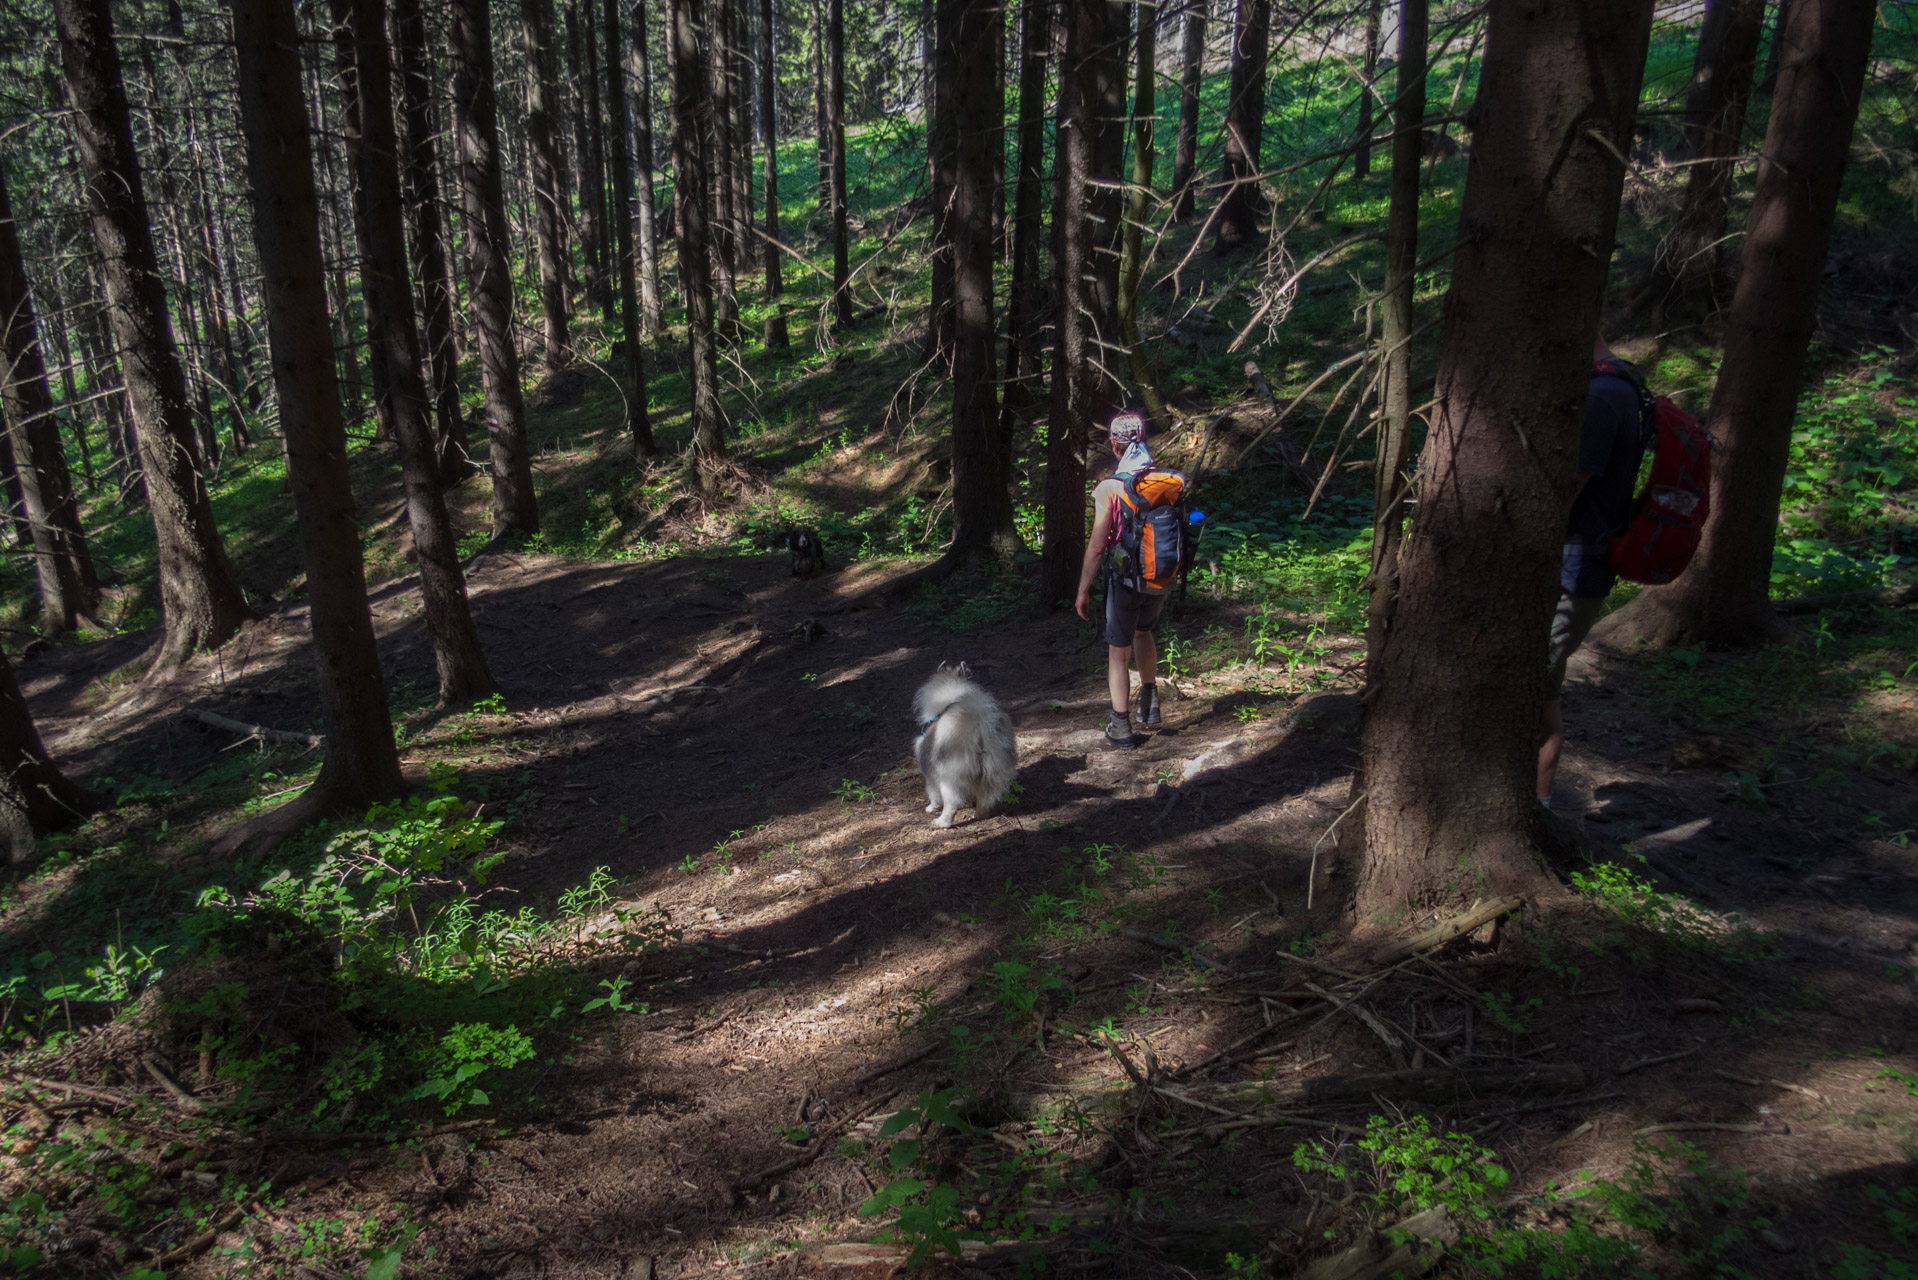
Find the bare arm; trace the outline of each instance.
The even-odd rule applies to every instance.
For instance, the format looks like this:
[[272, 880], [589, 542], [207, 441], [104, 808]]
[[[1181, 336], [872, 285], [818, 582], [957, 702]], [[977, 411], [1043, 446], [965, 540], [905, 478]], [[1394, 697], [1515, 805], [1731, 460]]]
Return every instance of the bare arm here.
[[1088, 618], [1091, 586], [1105, 557], [1110, 528], [1110, 496], [1106, 491], [1111, 482], [1107, 480], [1093, 490], [1094, 521], [1082, 564], [1081, 576], [1075, 598], [1075, 608], [1080, 617]]

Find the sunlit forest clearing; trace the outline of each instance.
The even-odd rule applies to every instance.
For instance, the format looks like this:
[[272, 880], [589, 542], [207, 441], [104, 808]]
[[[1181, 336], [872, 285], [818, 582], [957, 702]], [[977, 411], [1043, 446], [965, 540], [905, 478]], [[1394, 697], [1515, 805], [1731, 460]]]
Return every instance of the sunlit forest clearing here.
[[[20, 0], [0, 10], [0, 283], [10, 536], [0, 561], [0, 819], [12, 856], [0, 921], [0, 1273], [25, 1277], [868, 1277], [913, 1274], [1183, 1277], [1902, 1277], [1918, 1275], [1918, 619], [1918, 30], [1908, 3], [1825, 0], [1661, 5], [903, 0]], [[1617, 579], [1563, 683], [1564, 757], [1535, 797], [1547, 624], [1587, 472], [1593, 332], [1715, 436], [1704, 541], [1670, 586]], [[1107, 567], [1086, 620], [1073, 605], [1125, 413], [1184, 484], [1189, 549], [1128, 712], [1108, 684]], [[998, 806], [933, 826], [914, 696], [941, 664], [961, 664], [1008, 715], [1018, 774]]]

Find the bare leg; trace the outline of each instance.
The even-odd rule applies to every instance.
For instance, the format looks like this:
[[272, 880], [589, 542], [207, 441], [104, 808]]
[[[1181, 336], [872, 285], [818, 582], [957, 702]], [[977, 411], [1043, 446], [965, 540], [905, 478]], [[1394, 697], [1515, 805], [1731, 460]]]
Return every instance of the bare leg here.
[[1129, 711], [1129, 699], [1130, 679], [1128, 667], [1132, 649], [1109, 646], [1108, 681], [1112, 710], [1116, 713], [1123, 715]]
[[1555, 780], [1564, 739], [1564, 727], [1561, 699], [1553, 698], [1544, 705], [1545, 736], [1538, 755], [1536, 794], [1541, 801], [1549, 801]]
[[1133, 651], [1142, 683], [1149, 684], [1156, 684], [1156, 638], [1153, 632], [1140, 631], [1135, 633]]

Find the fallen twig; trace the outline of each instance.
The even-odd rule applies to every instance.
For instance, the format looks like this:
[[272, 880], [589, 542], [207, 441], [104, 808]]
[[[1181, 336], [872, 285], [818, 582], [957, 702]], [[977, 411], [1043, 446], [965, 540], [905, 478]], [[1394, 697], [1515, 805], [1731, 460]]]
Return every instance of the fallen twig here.
[[239, 721], [201, 710], [186, 712], [189, 717], [212, 727], [223, 729], [243, 735], [241, 740], [255, 739], [296, 743], [316, 748], [325, 744], [323, 735], [275, 729]]
[[1380, 949], [1373, 957], [1375, 963], [1388, 964], [1409, 956], [1433, 949], [1480, 927], [1490, 921], [1523, 907], [1525, 900], [1517, 895], [1500, 898], [1432, 927], [1410, 939], [1390, 944]]
[[207, 1109], [207, 1103], [187, 1090], [173, 1078], [150, 1057], [141, 1056], [140, 1063], [182, 1111], [195, 1115], [203, 1114]]
[[1694, 1048], [1668, 1054], [1644, 1058], [1626, 1064], [1616, 1069], [1614, 1075], [1625, 1075], [1647, 1067], [1664, 1064], [1686, 1058], [1698, 1051]]
[[9, 1071], [8, 1076], [22, 1083], [53, 1091], [59, 1091], [121, 1106], [130, 1105], [133, 1100], [131, 1096], [115, 1090], [68, 1081], [50, 1079]]
[[1714, 1074], [1729, 1081], [1755, 1087], [1773, 1087], [1801, 1094], [1822, 1103], [1829, 1101], [1823, 1094], [1804, 1086], [1772, 1078], [1758, 1078], [1739, 1075], [1722, 1069], [1715, 1069]]
[[820, 1157], [830, 1143], [852, 1126], [895, 1098], [900, 1091], [896, 1089], [884, 1093], [860, 1110], [848, 1114], [814, 1139], [803, 1152], [749, 1176], [735, 1184], [735, 1189], [742, 1191], [757, 1190], [769, 1180], [810, 1163]]
[[1684, 1132], [1721, 1132], [1762, 1134], [1783, 1136], [1791, 1133], [1789, 1126], [1779, 1122], [1749, 1123], [1702, 1122], [1673, 1122], [1648, 1126], [1635, 1130], [1633, 1136], [1644, 1136], [1661, 1133]]
[[1197, 961], [1218, 972], [1229, 975], [1233, 972], [1221, 962], [1205, 955], [1194, 948], [1178, 943], [1156, 938], [1142, 931], [1130, 928], [1121, 928], [1118, 932], [1129, 938], [1166, 951], [1187, 954]]
[[907, 1057], [869, 1071], [856, 1078], [853, 1083], [855, 1088], [861, 1088], [871, 1082], [887, 1075], [914, 1065], [930, 1056], [941, 1047], [941, 1043], [935, 1043]]

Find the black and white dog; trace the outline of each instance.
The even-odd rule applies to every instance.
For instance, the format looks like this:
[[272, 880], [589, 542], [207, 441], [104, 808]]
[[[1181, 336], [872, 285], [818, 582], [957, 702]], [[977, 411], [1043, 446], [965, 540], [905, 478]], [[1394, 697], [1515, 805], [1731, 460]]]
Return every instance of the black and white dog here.
[[810, 578], [826, 570], [823, 545], [817, 532], [807, 528], [791, 528], [775, 536], [768, 549], [788, 549], [791, 555], [792, 577]]

